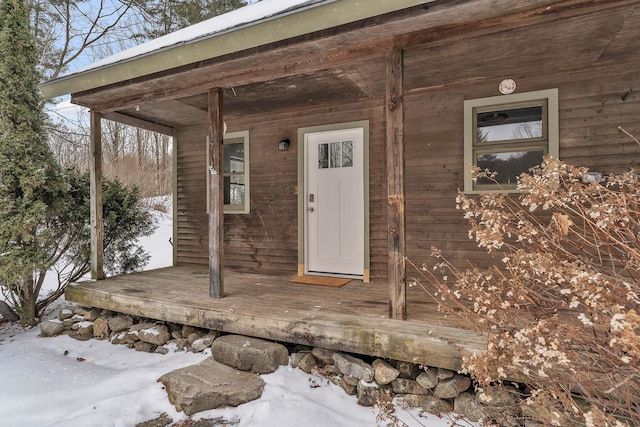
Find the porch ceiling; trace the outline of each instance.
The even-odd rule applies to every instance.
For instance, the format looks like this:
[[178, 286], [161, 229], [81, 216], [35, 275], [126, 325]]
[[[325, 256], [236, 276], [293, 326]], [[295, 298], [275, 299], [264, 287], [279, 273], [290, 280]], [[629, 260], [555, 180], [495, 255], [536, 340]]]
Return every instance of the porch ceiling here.
[[[234, 87], [224, 88], [224, 117], [236, 117], [287, 110], [298, 110], [307, 107], [355, 100], [382, 95], [385, 89], [384, 80], [373, 76], [384, 75], [385, 62], [382, 58], [363, 64], [356, 64], [340, 68], [309, 73]], [[172, 99], [171, 97], [143, 101], [115, 111], [130, 117], [174, 128], [205, 123], [207, 119], [208, 99], [207, 92]]]

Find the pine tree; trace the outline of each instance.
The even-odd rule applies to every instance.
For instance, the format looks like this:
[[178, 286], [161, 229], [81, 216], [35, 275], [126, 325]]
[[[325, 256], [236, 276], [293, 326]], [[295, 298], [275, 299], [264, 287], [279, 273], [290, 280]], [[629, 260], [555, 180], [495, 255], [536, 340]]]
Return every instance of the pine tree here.
[[27, 9], [24, 0], [0, 0], [0, 105], [0, 285], [17, 296], [20, 303], [19, 315], [24, 324], [35, 325], [37, 318], [36, 302], [42, 282], [38, 272], [45, 271], [51, 264], [50, 251], [55, 244], [49, 230], [43, 226], [51, 216], [55, 217], [65, 204], [64, 187], [61, 172], [48, 147], [42, 98], [38, 89], [39, 75], [37, 71], [38, 57], [34, 37], [30, 29]]

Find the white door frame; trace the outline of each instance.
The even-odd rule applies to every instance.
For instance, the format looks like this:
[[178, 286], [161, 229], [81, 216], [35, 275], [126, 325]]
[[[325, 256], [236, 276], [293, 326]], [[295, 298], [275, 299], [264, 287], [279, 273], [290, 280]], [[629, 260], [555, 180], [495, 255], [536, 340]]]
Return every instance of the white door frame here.
[[[298, 276], [309, 272], [306, 249], [306, 212], [307, 202], [305, 198], [306, 176], [305, 162], [307, 157], [305, 139], [306, 134], [359, 128], [363, 130], [363, 139], [362, 166], [364, 193], [364, 205], [363, 214], [364, 234], [363, 245], [364, 261], [362, 267], [362, 273], [357, 275], [329, 274], [325, 275], [362, 278], [365, 283], [370, 281], [369, 214], [369, 121], [364, 121], [352, 122], [303, 128], [298, 129]], [[314, 275], [323, 275], [325, 274], [313, 272]]]

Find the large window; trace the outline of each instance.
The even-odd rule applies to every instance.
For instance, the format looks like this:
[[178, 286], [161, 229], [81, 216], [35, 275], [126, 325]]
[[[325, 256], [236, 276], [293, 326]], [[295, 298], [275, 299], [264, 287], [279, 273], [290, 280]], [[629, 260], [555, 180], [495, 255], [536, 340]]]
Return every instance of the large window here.
[[[249, 213], [250, 209], [249, 176], [249, 131], [238, 132], [226, 133], [224, 136], [224, 154], [223, 163], [224, 185], [224, 213]], [[207, 212], [209, 208], [209, 179], [207, 179]], [[210, 159], [208, 137], [207, 139], [207, 159]]]
[[[531, 92], [464, 101], [465, 139], [465, 192], [496, 191], [514, 191], [520, 174], [541, 163], [544, 156], [548, 154], [556, 158], [559, 154], [558, 131], [558, 89]], [[473, 180], [469, 169], [470, 165], [495, 172], [495, 178]]]

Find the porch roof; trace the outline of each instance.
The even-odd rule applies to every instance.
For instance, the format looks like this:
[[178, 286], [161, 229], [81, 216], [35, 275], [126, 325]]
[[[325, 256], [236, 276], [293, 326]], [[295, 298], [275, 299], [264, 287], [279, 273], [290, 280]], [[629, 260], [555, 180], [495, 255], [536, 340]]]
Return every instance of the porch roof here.
[[46, 99], [93, 89], [199, 62], [340, 26], [432, 2], [432, 0], [263, 0], [183, 29], [116, 54], [41, 85], [41, 90]]

